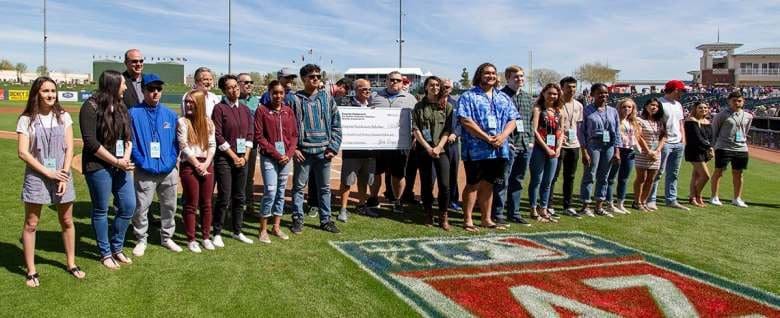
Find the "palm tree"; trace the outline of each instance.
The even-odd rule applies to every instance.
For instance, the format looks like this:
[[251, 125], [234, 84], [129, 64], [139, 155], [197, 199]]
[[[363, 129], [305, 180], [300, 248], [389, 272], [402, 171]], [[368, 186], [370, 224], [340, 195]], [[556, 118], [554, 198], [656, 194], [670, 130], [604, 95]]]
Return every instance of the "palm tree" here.
[[20, 84], [22, 81], [22, 74], [26, 72], [28, 67], [27, 66], [26, 64], [20, 62], [15, 65], [15, 69], [17, 73], [17, 80]]

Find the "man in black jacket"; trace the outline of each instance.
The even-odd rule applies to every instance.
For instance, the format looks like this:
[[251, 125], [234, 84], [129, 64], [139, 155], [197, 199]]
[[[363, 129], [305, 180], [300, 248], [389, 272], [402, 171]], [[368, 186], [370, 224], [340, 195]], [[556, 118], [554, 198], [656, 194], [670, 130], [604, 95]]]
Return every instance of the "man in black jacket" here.
[[127, 69], [123, 73], [126, 83], [127, 89], [124, 93], [123, 100], [127, 108], [130, 108], [143, 101], [143, 96], [142, 87], [143, 83], [142, 79], [143, 77], [144, 59], [142, 53], [137, 49], [131, 49], [126, 51], [124, 57], [124, 63]]

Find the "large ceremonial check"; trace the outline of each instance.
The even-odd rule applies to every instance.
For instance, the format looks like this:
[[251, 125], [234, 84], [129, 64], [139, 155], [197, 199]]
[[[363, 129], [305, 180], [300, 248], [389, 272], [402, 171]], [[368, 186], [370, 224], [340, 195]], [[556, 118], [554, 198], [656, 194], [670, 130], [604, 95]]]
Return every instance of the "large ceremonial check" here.
[[342, 134], [341, 150], [376, 150], [411, 149], [411, 109], [389, 108], [344, 107], [340, 105], [339, 110], [341, 116]]

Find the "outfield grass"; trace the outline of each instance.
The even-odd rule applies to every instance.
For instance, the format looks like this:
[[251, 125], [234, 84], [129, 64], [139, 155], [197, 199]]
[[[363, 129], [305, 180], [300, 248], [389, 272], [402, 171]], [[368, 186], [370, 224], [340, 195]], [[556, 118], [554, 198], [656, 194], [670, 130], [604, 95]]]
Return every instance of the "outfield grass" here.
[[[348, 224], [339, 224], [343, 234], [327, 234], [308, 226], [302, 235], [292, 236], [288, 242], [275, 241], [270, 245], [245, 245], [227, 238], [227, 248], [196, 254], [186, 251], [176, 255], [158, 246], [159, 238], [152, 234], [146, 255], [115, 272], [104, 269], [98, 262], [89, 216], [89, 199], [83, 176], [76, 176], [77, 200], [75, 210], [78, 255], [77, 262], [87, 274], [86, 281], [76, 281], [65, 272], [59, 229], [53, 210], [47, 210], [39, 226], [37, 260], [42, 286], [34, 290], [24, 286], [24, 268], [21, 245], [18, 241], [23, 220], [23, 207], [19, 200], [23, 168], [14, 151], [15, 141], [0, 140], [0, 161], [7, 163], [0, 174], [0, 222], [5, 230], [0, 233], [0, 254], [4, 270], [0, 271], [0, 316], [83, 316], [96, 315], [121, 316], [333, 316], [388, 317], [415, 316], [416, 312], [355, 264], [327, 244], [328, 240], [356, 240], [430, 236], [463, 236], [468, 234], [459, 228], [449, 233], [419, 225], [422, 220], [419, 213], [407, 213], [411, 218], [385, 213], [389, 218], [374, 219], [352, 215]], [[728, 206], [683, 212], [663, 209], [653, 214], [636, 213], [613, 218], [587, 218], [579, 220], [564, 217], [559, 224], [535, 224], [530, 228], [513, 226], [509, 232], [583, 231], [666, 257], [703, 270], [775, 293], [780, 293], [780, 255], [777, 251], [777, 236], [780, 230], [777, 220], [780, 202], [776, 192], [780, 185], [780, 174], [774, 165], [754, 159], [746, 175], [745, 199], [752, 208], [740, 209]], [[684, 163], [681, 175], [681, 196], [687, 196], [689, 165]], [[244, 230], [256, 238], [258, 225], [255, 220], [248, 220]], [[730, 199], [730, 177], [725, 177], [721, 198]], [[185, 240], [180, 221], [175, 240], [183, 245]], [[130, 231], [127, 246], [131, 248], [135, 242]], [[315, 223], [312, 218], [306, 218], [307, 226]]]

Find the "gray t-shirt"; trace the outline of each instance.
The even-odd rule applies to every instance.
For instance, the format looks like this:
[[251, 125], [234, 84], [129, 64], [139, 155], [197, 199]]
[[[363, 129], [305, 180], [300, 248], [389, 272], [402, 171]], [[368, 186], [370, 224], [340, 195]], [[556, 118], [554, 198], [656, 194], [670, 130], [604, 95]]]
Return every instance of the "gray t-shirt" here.
[[578, 125], [583, 121], [583, 105], [578, 101], [572, 98], [572, 101], [564, 104], [563, 110], [561, 112], [561, 118], [564, 136], [566, 136], [562, 145], [563, 148], [579, 148], [580, 144], [576, 134], [578, 134], [577, 129]]
[[416, 103], [417, 103], [417, 99], [412, 95], [406, 92], [401, 91], [395, 95], [390, 95], [386, 89], [379, 92], [373, 96], [369, 104], [369, 107], [401, 108], [406, 108], [413, 109]]
[[711, 124], [713, 137], [715, 140], [715, 149], [739, 152], [747, 152], [748, 148], [746, 140], [748, 132], [752, 123], [753, 115], [741, 110], [735, 113], [729, 109], [718, 113], [714, 117]]

